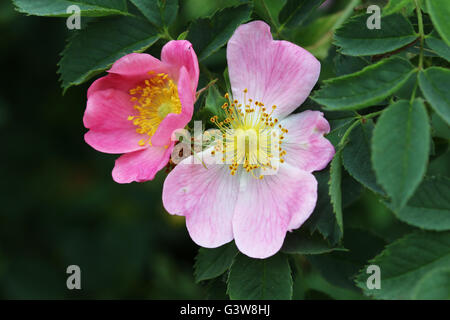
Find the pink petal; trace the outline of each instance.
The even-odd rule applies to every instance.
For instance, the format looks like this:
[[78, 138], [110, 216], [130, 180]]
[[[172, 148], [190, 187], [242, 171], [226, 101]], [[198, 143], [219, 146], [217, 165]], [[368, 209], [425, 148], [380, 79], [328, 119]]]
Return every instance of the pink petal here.
[[131, 53], [121, 58], [114, 63], [108, 73], [119, 74], [125, 76], [140, 76], [144, 74], [148, 76], [148, 72], [152, 70], [159, 70], [167, 68], [161, 61], [148, 54], [144, 53]]
[[161, 54], [161, 60], [168, 65], [176, 72], [172, 75], [176, 82], [177, 80], [178, 82], [179, 72], [183, 67], [185, 67], [189, 76], [191, 84], [192, 90], [195, 92], [197, 88], [199, 77], [199, 67], [197, 57], [192, 45], [189, 41], [183, 40], [174, 40], [167, 43], [163, 48]]
[[163, 202], [165, 209], [171, 214], [186, 216], [186, 224], [190, 235], [194, 242], [201, 246], [211, 248], [220, 246], [232, 240], [233, 239], [232, 224], [231, 224], [234, 207], [237, 199], [239, 188], [239, 178], [236, 176], [231, 176], [230, 172], [226, 165], [220, 164], [211, 164], [212, 157], [209, 149], [202, 153], [207, 169], [201, 164], [194, 164], [192, 156], [184, 160], [169, 174], [164, 183], [163, 192]]
[[89, 97], [83, 120], [84, 126], [90, 130], [85, 135], [85, 141], [91, 146], [97, 150], [108, 153], [122, 153], [140, 150], [146, 147], [139, 146], [139, 142], [144, 136], [136, 132], [136, 128], [131, 121], [128, 120], [128, 116], [135, 115], [136, 111], [133, 109], [133, 105], [128, 94], [124, 92], [112, 89], [105, 90], [96, 92]]
[[143, 182], [153, 179], [158, 171], [165, 167], [169, 160], [174, 145], [172, 143], [168, 148], [160, 147], [147, 147], [146, 149], [130, 153], [125, 154], [118, 158], [115, 163], [115, 166], [112, 172], [113, 179], [118, 183]]
[[334, 147], [329, 140], [323, 136], [330, 132], [330, 127], [322, 112], [308, 110], [301, 113], [291, 115], [281, 121], [281, 125], [289, 130], [285, 137], [282, 147], [286, 152], [285, 159], [287, 163], [309, 172], [320, 170], [326, 167], [333, 157], [335, 153]]
[[320, 72], [320, 62], [306, 50], [290, 42], [273, 40], [269, 26], [261, 21], [254, 21], [240, 26], [228, 42], [227, 56], [230, 80], [234, 98], [243, 101], [243, 89], [248, 89], [247, 98], [264, 103], [266, 107], [278, 106], [273, 115], [280, 119], [286, 116], [305, 101], [318, 79]]
[[288, 165], [281, 165], [276, 175], [266, 176], [261, 180], [256, 179], [245, 173], [242, 176], [241, 189], [235, 209], [233, 220], [233, 231], [236, 245], [241, 252], [252, 258], [266, 258], [278, 252], [282, 245], [287, 231], [294, 228], [298, 228], [312, 213], [317, 199], [317, 182], [312, 174]]
[[191, 89], [189, 75], [184, 67], [181, 68], [178, 84], [178, 93], [182, 108], [180, 114], [171, 113], [167, 115], [161, 123], [151, 139], [152, 145], [159, 146], [167, 145], [172, 139], [172, 133], [177, 129], [182, 129], [188, 124], [192, 117], [194, 108], [195, 94]]
[[156, 73], [163, 72], [167, 73], [170, 68], [159, 60], [148, 54], [142, 53], [133, 53], [125, 56], [116, 61], [108, 72], [110, 74], [93, 82], [93, 83], [88, 90], [88, 98], [95, 92], [112, 88], [127, 92], [149, 77], [148, 72], [153, 71]]

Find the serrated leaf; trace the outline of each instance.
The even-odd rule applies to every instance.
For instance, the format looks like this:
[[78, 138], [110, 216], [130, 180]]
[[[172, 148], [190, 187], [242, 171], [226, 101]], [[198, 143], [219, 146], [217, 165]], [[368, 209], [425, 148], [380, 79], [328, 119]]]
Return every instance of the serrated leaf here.
[[419, 282], [415, 287], [413, 295], [413, 299], [420, 300], [450, 300], [450, 268], [444, 267], [445, 268], [435, 269], [427, 273]]
[[450, 46], [450, 3], [445, 0], [425, 0], [426, 2], [427, 9], [432, 21], [435, 28], [438, 32], [444, 41]]
[[325, 109], [330, 111], [339, 110], [354, 110], [366, 107], [381, 101], [399, 89], [409, 78], [416, 71], [409, 61], [398, 57], [392, 57], [369, 66], [358, 72], [331, 79], [324, 81], [324, 86], [311, 98], [316, 102], [325, 106]]
[[425, 41], [426, 45], [431, 49], [435, 51], [439, 56], [445, 59], [450, 62], [450, 47], [443, 41], [437, 38], [432, 36], [428, 36]]
[[281, 11], [279, 17], [280, 21], [284, 27], [290, 28], [294, 28], [300, 26], [306, 22], [307, 18], [325, 1], [323, 0], [312, 1], [308, 0], [288, 0], [286, 4]]
[[86, 29], [78, 31], [70, 40], [66, 48], [63, 52], [58, 71], [61, 74], [62, 86], [65, 92], [71, 86], [81, 84], [109, 67], [118, 59], [127, 54], [134, 52], [142, 52], [155, 43], [159, 38], [157, 31], [151, 24], [144, 20], [138, 18], [124, 17], [110, 18], [101, 20], [92, 24]]
[[344, 135], [346, 131], [353, 123], [355, 121], [354, 118], [345, 118], [343, 119], [329, 120], [331, 131], [325, 136], [333, 145], [336, 148]]
[[340, 53], [353, 56], [364, 56], [380, 54], [390, 52], [400, 48], [414, 41], [417, 37], [411, 24], [405, 17], [400, 14], [394, 14], [387, 16], [381, 17], [381, 29], [368, 29], [366, 23], [370, 15], [364, 14], [350, 19], [336, 31], [334, 39], [337, 46], [341, 47]]
[[334, 212], [336, 217], [336, 221], [342, 234], [344, 230], [343, 225], [342, 202], [342, 192], [341, 188], [342, 172], [342, 157], [341, 159], [342, 148], [336, 152], [336, 153], [332, 161], [331, 160], [330, 170], [329, 193]]
[[290, 254], [319, 254], [328, 253], [334, 251], [346, 251], [346, 249], [341, 246], [334, 246], [329, 243], [322, 235], [317, 232], [310, 234], [304, 227], [294, 231], [287, 234], [281, 251]]
[[425, 172], [428, 159], [430, 144], [430, 128], [428, 116], [424, 105], [421, 100], [417, 99], [412, 103], [405, 100], [401, 100], [391, 105], [383, 112], [378, 121], [374, 131], [372, 142], [372, 162], [378, 182], [392, 199], [392, 205], [395, 210], [400, 210], [412, 195], [422, 179]]
[[436, 113], [450, 125], [450, 93], [449, 89], [450, 79], [450, 70], [438, 67], [431, 67], [419, 73], [419, 81], [420, 87], [424, 95]]
[[77, 5], [80, 9], [80, 14], [83, 16], [95, 17], [99, 16], [116, 15], [129, 15], [127, 9], [126, 0], [13, 0], [13, 2], [19, 12], [30, 15], [54, 17], [67, 17], [73, 14], [71, 13], [67, 13], [68, 6]]
[[285, 5], [287, 0], [254, 0], [255, 11], [265, 20], [271, 23], [274, 27], [278, 28], [280, 24], [279, 19], [279, 15], [282, 9]]
[[411, 299], [416, 297], [415, 289], [431, 271], [446, 268], [450, 265], [450, 232], [417, 232], [406, 236], [398, 240], [387, 246], [383, 252], [370, 261], [369, 264], [379, 266], [381, 273], [381, 289], [373, 290], [368, 289], [366, 285], [367, 278], [371, 275], [366, 273], [366, 268], [362, 269], [356, 279], [358, 286], [368, 295], [381, 299]]
[[193, 45], [200, 61], [204, 60], [224, 46], [232, 35], [237, 27], [250, 19], [252, 9], [251, 5], [246, 4], [235, 7], [227, 8], [215, 13], [212, 17], [204, 19], [199, 19], [193, 22], [190, 26], [187, 38]]
[[292, 290], [293, 282], [290, 267], [286, 256], [280, 253], [266, 259], [252, 259], [242, 254], [237, 255], [231, 267], [228, 280], [228, 293], [231, 299], [255, 300], [286, 300], [292, 298]]
[[335, 58], [333, 59], [335, 68], [336, 76], [341, 76], [357, 72], [366, 67], [370, 64], [364, 57], [348, 56], [337, 53]]
[[383, 8], [383, 15], [389, 15], [400, 11], [404, 9], [412, 10], [410, 9], [414, 8], [414, 0], [389, 0], [388, 4]]
[[308, 229], [312, 233], [316, 231], [320, 232], [332, 245], [336, 245], [342, 237], [342, 234], [336, 220], [336, 217], [334, 213], [328, 191], [329, 189], [328, 182], [330, 178], [329, 170], [324, 170], [313, 173], [318, 182], [318, 197], [316, 205], [313, 212], [307, 221], [305, 222], [304, 227]]
[[169, 26], [173, 23], [177, 16], [178, 8], [178, 0], [130, 0], [142, 13], [153, 25], [159, 29], [165, 26]]
[[356, 289], [353, 278], [366, 263], [371, 258], [382, 251], [385, 244], [384, 240], [366, 230], [351, 228], [345, 228], [344, 246], [348, 250], [344, 252], [333, 252], [321, 255], [308, 256], [307, 259], [311, 262], [314, 267], [318, 269], [325, 279], [335, 285], [349, 289]]
[[196, 257], [196, 261], [194, 267], [194, 273], [195, 279], [197, 283], [201, 281], [215, 278], [223, 274], [227, 270], [229, 269], [238, 251], [233, 241], [220, 247], [212, 249], [204, 248], [200, 248], [198, 253]]
[[348, 141], [343, 150], [342, 156], [344, 166], [351, 176], [366, 187], [379, 194], [385, 194], [381, 187], [377, 184], [375, 175], [371, 163], [371, 149], [370, 149], [374, 125], [370, 118], [368, 121], [354, 128], [350, 134]]
[[446, 177], [426, 177], [417, 189], [415, 193], [405, 207], [396, 213], [394, 212], [399, 219], [409, 224], [423, 229], [441, 231], [446, 230], [450, 230], [450, 179]]
[[[338, 224], [331, 202], [329, 192], [330, 170], [323, 170], [321, 171], [313, 173], [318, 182], [318, 197], [315, 209], [308, 220], [305, 223], [303, 227], [307, 229], [312, 233], [318, 231], [332, 245], [334, 246], [340, 242], [343, 234]], [[359, 184], [344, 171], [342, 174], [342, 190], [346, 191], [342, 195], [342, 205], [345, 207], [354, 201], [360, 194], [361, 188]]]

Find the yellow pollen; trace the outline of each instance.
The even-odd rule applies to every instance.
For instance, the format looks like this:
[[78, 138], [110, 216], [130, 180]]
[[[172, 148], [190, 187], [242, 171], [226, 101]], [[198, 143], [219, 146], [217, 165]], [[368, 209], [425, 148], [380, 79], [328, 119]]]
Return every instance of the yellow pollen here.
[[176, 85], [168, 75], [164, 73], [156, 74], [150, 70], [149, 75], [149, 79], [144, 80], [142, 84], [128, 91], [131, 96], [130, 100], [135, 103], [134, 108], [136, 111], [135, 115], [131, 115], [126, 118], [136, 126], [136, 132], [145, 136], [140, 140], [138, 144], [143, 147], [147, 143], [151, 145], [151, 138], [164, 118], [169, 114], [173, 113], [177, 114], [181, 113], [181, 103], [178, 94], [178, 90]]
[[[269, 111], [264, 107], [264, 103], [260, 101], [256, 101], [252, 104], [253, 100], [247, 97], [248, 89], [243, 90], [244, 96], [244, 100], [241, 104], [237, 99], [232, 100], [227, 92], [224, 96], [228, 101], [221, 106], [227, 116], [223, 121], [219, 121], [217, 116], [211, 117], [210, 121], [218, 127], [222, 134], [222, 146], [215, 149], [223, 154], [222, 161], [230, 164], [229, 166], [230, 174], [235, 175], [240, 165], [247, 172], [257, 179], [263, 179], [263, 171], [275, 169], [275, 159], [282, 163], [286, 162], [283, 158], [287, 153], [281, 146], [284, 136], [289, 131], [281, 125], [275, 126], [278, 122], [277, 118], [271, 117], [276, 108], [275, 104]], [[255, 173], [257, 169], [260, 173]], [[215, 154], [214, 150], [211, 154]]]

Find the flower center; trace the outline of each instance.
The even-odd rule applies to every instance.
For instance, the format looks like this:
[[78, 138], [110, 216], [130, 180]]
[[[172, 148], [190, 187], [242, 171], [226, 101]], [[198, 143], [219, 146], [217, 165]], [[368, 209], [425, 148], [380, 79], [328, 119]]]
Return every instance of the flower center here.
[[281, 146], [284, 136], [289, 131], [278, 124], [278, 119], [271, 116], [276, 108], [276, 105], [272, 106], [270, 112], [266, 108], [262, 102], [254, 101], [250, 97], [247, 101], [247, 88], [244, 91], [244, 100], [242, 105], [238, 100], [231, 100], [228, 94], [224, 94], [228, 102], [224, 103], [221, 108], [225, 111], [226, 117], [223, 121], [219, 121], [218, 116], [214, 116], [210, 120], [217, 125], [222, 134], [222, 144], [216, 145], [216, 149], [212, 151], [213, 156], [218, 151], [222, 152], [223, 156], [222, 160], [227, 163], [231, 163], [229, 167], [231, 175], [235, 174], [241, 164], [246, 172], [251, 173], [253, 177], [262, 179], [264, 171], [272, 169], [276, 169], [277, 162], [283, 163], [286, 152]]
[[139, 145], [143, 146], [147, 143], [151, 145], [151, 138], [164, 118], [170, 113], [181, 114], [181, 105], [176, 84], [164, 73], [154, 74], [151, 70], [148, 74], [152, 77], [144, 81], [144, 83], [129, 91], [131, 96], [131, 101], [135, 102], [134, 109], [138, 111], [138, 115], [131, 115], [127, 118], [137, 127], [135, 132], [148, 136], [139, 141]]

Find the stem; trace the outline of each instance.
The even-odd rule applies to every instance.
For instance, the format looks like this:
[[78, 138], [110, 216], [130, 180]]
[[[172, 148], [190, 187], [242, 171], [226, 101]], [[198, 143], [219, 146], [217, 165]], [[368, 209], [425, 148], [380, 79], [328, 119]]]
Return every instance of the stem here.
[[161, 34], [162, 38], [166, 39], [170, 41], [170, 40], [174, 40], [172, 36], [171, 36], [169, 31], [167, 27], [164, 27], [163, 29], [163, 33]]
[[424, 37], [425, 37], [424, 33], [424, 29], [423, 24], [422, 15], [419, 4], [419, 0], [415, 0], [416, 10], [418, 21], [419, 30], [420, 40], [420, 46], [419, 65], [419, 70], [423, 69], [423, 60], [424, 42]]
[[381, 114], [384, 110], [384, 109], [382, 110], [368, 114], [364, 115], [360, 115], [359, 118], [364, 119], [368, 119], [373, 118]]
[[338, 148], [341, 148], [345, 143], [349, 135], [353, 129], [353, 128], [357, 126], [360, 122], [359, 120], [356, 120], [346, 131], [343, 136], [338, 145]]
[[208, 83], [205, 87], [201, 89], [196, 92], [196, 98], [197, 100], [199, 96], [206, 90], [213, 85], [218, 81], [217, 77], [216, 79], [214, 79]]

